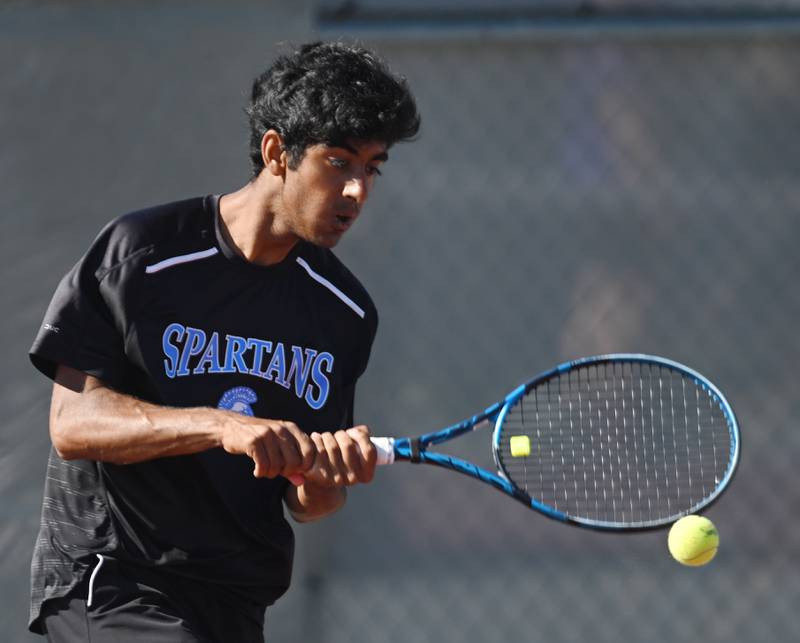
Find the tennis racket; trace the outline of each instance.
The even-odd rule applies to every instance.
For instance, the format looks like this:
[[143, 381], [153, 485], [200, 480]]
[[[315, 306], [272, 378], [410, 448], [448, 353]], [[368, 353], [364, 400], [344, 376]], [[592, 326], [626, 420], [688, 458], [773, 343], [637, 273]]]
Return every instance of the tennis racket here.
[[[605, 530], [638, 530], [668, 525], [685, 515], [698, 512], [716, 500], [731, 481], [739, 459], [740, 444], [738, 424], [730, 404], [713, 383], [695, 371], [672, 360], [641, 354], [613, 354], [580, 359], [559, 365], [516, 388], [503, 399], [474, 416], [444, 429], [412, 438], [371, 438], [378, 451], [378, 464], [386, 465], [399, 461], [428, 464], [456, 471], [486, 483], [545, 516], [574, 525]], [[492, 445], [497, 474], [450, 455], [429, 451], [430, 447], [493, 425]]]

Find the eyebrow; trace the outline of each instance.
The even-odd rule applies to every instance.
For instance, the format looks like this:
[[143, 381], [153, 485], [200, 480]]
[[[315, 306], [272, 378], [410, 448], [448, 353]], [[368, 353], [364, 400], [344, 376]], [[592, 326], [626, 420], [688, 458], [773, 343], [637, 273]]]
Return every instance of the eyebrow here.
[[[359, 154], [358, 150], [354, 147], [346, 143], [343, 143], [332, 146], [335, 147], [339, 147], [348, 151], [354, 155], [358, 156]], [[374, 161], [379, 161], [384, 162], [388, 160], [388, 153], [385, 151], [374, 156], [369, 160]]]

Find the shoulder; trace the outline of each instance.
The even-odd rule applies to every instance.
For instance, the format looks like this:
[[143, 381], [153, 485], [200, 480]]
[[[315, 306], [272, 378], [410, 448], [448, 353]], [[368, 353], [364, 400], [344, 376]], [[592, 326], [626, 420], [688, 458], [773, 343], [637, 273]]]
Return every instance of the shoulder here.
[[374, 303], [367, 290], [359, 280], [331, 250], [314, 246], [309, 244], [303, 244], [296, 256], [295, 260], [309, 277], [328, 289], [355, 313], [359, 317], [363, 319], [371, 326], [377, 325], [377, 311]]
[[164, 252], [173, 252], [189, 251], [203, 244], [213, 244], [213, 219], [209, 214], [207, 201], [209, 197], [196, 197], [189, 199], [172, 202], [130, 212], [115, 218], [106, 225], [95, 240], [93, 247], [94, 252], [102, 255], [97, 262], [101, 271], [109, 271], [138, 257], [158, 255]]

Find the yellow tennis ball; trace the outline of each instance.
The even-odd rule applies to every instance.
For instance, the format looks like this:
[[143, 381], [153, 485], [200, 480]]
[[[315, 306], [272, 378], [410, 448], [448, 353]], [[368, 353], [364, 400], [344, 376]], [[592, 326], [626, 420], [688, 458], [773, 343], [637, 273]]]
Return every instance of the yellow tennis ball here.
[[675, 522], [668, 533], [668, 547], [671, 554], [678, 562], [688, 566], [703, 566], [712, 560], [716, 554], [719, 544], [719, 534], [714, 524], [707, 518], [695, 515], [688, 515]]
[[529, 437], [524, 435], [519, 436], [511, 436], [510, 441], [510, 449], [512, 457], [526, 457], [530, 455], [531, 450]]

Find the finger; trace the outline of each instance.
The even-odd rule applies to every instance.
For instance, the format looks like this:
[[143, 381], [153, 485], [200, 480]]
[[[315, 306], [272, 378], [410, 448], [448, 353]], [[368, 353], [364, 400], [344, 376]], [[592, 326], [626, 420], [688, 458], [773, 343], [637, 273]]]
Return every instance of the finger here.
[[280, 439], [271, 426], [261, 436], [259, 440], [265, 449], [269, 460], [269, 465], [265, 477], [273, 478], [280, 474], [284, 466], [283, 457], [280, 446]]
[[358, 482], [367, 483], [373, 479], [377, 460], [377, 451], [374, 445], [369, 438], [370, 433], [368, 427], [363, 427], [365, 430], [360, 427], [355, 427], [347, 430], [348, 435], [354, 440], [360, 452], [361, 458], [360, 467], [358, 473]]
[[300, 452], [300, 447], [295, 435], [291, 431], [288, 426], [282, 424], [275, 431], [277, 439], [276, 441], [283, 460], [283, 466], [279, 474], [287, 476], [301, 470], [302, 459]]
[[322, 438], [329, 461], [332, 480], [335, 486], [344, 486], [348, 483], [347, 474], [347, 468], [343, 460], [341, 448], [336, 436], [336, 434], [328, 433], [323, 433]]
[[310, 480], [319, 485], [326, 486], [331, 486], [333, 483], [333, 477], [330, 464], [330, 461], [323, 437], [320, 433], [314, 432], [309, 436], [315, 449], [315, 458], [312, 466], [305, 474], [306, 479]]
[[246, 454], [254, 461], [254, 468], [253, 473], [254, 477], [266, 477], [268, 473], [270, 464], [270, 459], [267, 451], [260, 439], [255, 439], [252, 443], [248, 453]]
[[301, 461], [299, 466], [299, 470], [305, 471], [311, 468], [316, 457], [317, 449], [309, 435], [304, 432], [294, 423], [288, 421], [286, 428], [293, 438], [295, 442], [295, 446], [299, 454]]
[[353, 485], [359, 482], [362, 472], [363, 457], [359, 446], [345, 429], [334, 434], [338, 444], [344, 466], [343, 476], [344, 474], [348, 485]]
[[368, 439], [371, 435], [371, 431], [367, 425], [359, 425], [346, 429], [347, 432], [352, 435], [360, 434], [364, 436]]

